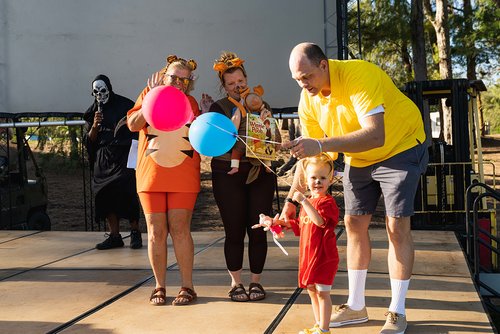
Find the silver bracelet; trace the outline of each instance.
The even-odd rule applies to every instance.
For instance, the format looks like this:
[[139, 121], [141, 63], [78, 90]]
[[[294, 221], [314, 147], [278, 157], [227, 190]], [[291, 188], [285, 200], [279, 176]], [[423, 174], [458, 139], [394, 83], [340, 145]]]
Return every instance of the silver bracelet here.
[[320, 155], [323, 151], [321, 142], [317, 139], [315, 139], [319, 146], [320, 151], [319, 153]]

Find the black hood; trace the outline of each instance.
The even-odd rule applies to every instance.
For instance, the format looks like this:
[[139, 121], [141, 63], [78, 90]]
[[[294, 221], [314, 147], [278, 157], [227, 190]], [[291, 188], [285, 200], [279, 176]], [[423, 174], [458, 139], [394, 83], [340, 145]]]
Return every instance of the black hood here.
[[113, 92], [112, 86], [110, 80], [107, 76], [103, 74], [98, 74], [91, 83], [91, 92], [92, 90], [94, 81], [100, 80], [104, 81], [108, 88], [111, 94], [112, 90]]

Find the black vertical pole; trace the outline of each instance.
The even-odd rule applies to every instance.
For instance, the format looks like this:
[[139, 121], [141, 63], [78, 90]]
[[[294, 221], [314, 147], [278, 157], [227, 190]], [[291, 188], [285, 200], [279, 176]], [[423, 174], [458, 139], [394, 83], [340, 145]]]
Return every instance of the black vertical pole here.
[[337, 32], [338, 54], [338, 59], [343, 60], [348, 59], [348, 51], [347, 42], [348, 38], [347, 31], [347, 0], [337, 0], [336, 4], [337, 10]]

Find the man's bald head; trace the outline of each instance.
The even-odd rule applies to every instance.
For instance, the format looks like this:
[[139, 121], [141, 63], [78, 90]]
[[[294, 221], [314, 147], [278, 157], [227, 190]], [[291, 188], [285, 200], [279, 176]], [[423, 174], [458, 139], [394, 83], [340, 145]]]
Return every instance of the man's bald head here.
[[326, 56], [319, 46], [313, 43], [308, 42], [304, 42], [297, 45], [292, 49], [290, 56], [290, 63], [295, 62], [300, 62], [306, 60], [313, 66], [318, 66], [322, 60], [327, 60]]
[[326, 96], [330, 94], [329, 67], [328, 59], [319, 46], [312, 43], [307, 42], [305, 43], [301, 43], [294, 47], [290, 54], [289, 65], [293, 80], [296, 80], [300, 87], [306, 90], [312, 96], [314, 96], [321, 92]]

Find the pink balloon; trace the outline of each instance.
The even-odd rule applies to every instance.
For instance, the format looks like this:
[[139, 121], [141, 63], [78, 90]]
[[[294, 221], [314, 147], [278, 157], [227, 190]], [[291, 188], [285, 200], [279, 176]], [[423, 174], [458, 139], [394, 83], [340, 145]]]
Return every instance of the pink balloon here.
[[172, 86], [158, 86], [149, 91], [144, 98], [142, 105], [142, 110], [144, 117], [149, 125], [158, 130], [165, 131], [173, 131], [180, 128], [193, 119], [194, 115], [187, 97], [182, 91]]

